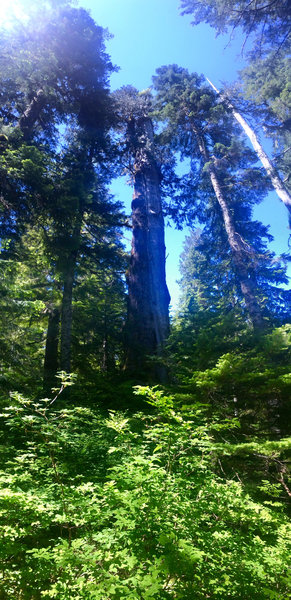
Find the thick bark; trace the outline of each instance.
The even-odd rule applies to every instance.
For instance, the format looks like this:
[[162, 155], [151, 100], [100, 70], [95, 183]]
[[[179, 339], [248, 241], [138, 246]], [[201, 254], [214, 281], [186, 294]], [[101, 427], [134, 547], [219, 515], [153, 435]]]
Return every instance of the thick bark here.
[[[234, 117], [239, 123], [250, 140], [255, 151], [258, 157], [265, 169], [279, 198], [283, 201], [289, 213], [289, 221], [291, 218], [291, 197], [283, 183], [275, 168], [262, 146], [254, 130], [249, 126], [247, 122], [235, 108], [227, 97], [223, 96], [223, 102], [227, 108], [231, 110]], [[216, 92], [220, 94], [219, 90], [215, 87], [209, 79], [206, 79]]]
[[72, 326], [72, 306], [73, 288], [75, 277], [76, 264], [80, 242], [80, 236], [82, 220], [82, 215], [80, 214], [77, 219], [72, 236], [71, 241], [73, 248], [67, 257], [66, 269], [64, 273], [63, 286], [63, 291], [61, 313], [61, 338], [60, 361], [60, 368], [69, 374], [71, 370], [71, 348]]
[[[127, 328], [128, 339], [127, 360], [127, 367], [132, 370], [144, 371], [147, 355], [160, 355], [165, 341], [169, 332], [169, 307], [170, 297], [166, 283], [165, 260], [164, 221], [162, 211], [160, 189], [160, 174], [155, 159], [145, 150], [142, 155], [136, 156], [134, 182], [134, 191], [132, 205], [132, 224], [133, 230], [131, 258], [128, 276], [128, 305]], [[153, 144], [153, 130], [151, 120], [145, 117], [142, 121], [143, 132], [149, 142]]]
[[58, 347], [59, 339], [60, 311], [58, 307], [49, 308], [48, 326], [47, 331], [45, 352], [44, 367], [44, 389], [47, 391], [56, 384], [55, 377], [59, 367]]
[[25, 140], [29, 139], [31, 135], [33, 127], [39, 116], [41, 111], [45, 105], [46, 101], [45, 95], [42, 89], [39, 89], [36, 93], [29, 105], [24, 112], [20, 118], [19, 123], [19, 127], [23, 134]]
[[234, 222], [217, 175], [215, 167], [213, 163], [211, 163], [209, 153], [203, 137], [199, 130], [192, 121], [192, 128], [196, 138], [200, 153], [205, 163], [209, 163], [209, 172], [211, 183], [222, 213], [225, 229], [231, 250], [237, 278], [239, 282], [242, 294], [244, 298], [246, 307], [251, 319], [254, 328], [259, 329], [263, 328], [265, 324], [259, 304], [256, 297], [255, 283], [254, 278], [248, 266], [251, 258], [252, 250], [236, 231]]

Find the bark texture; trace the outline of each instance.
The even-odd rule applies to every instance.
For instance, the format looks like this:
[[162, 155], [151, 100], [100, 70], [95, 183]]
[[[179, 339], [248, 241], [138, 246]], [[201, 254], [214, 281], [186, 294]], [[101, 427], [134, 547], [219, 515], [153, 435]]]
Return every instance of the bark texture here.
[[134, 191], [132, 205], [132, 223], [133, 231], [131, 257], [127, 281], [128, 279], [127, 352], [127, 367], [131, 370], [144, 371], [147, 355], [160, 355], [165, 341], [169, 332], [169, 306], [170, 298], [166, 282], [165, 259], [164, 222], [162, 211], [160, 188], [160, 172], [157, 164], [148, 147], [153, 147], [153, 127], [150, 119], [145, 117], [139, 120], [138, 126], [142, 131], [147, 143], [147, 149], [140, 150], [136, 153], [134, 167]]
[[249, 267], [252, 257], [252, 250], [236, 231], [234, 221], [217, 174], [215, 166], [211, 161], [209, 153], [203, 135], [192, 121], [192, 128], [196, 138], [200, 153], [206, 163], [209, 163], [209, 175], [214, 192], [221, 210], [228, 241], [231, 250], [237, 278], [245, 301], [245, 305], [253, 325], [254, 329], [262, 329], [265, 325], [261, 309], [256, 296], [256, 285], [254, 275]]
[[110, 285], [109, 288], [109, 295], [107, 290], [105, 290], [104, 300], [103, 315], [103, 340], [101, 350], [101, 370], [105, 373], [109, 372], [114, 370], [115, 366], [114, 351], [111, 346], [109, 333], [110, 331], [110, 314], [109, 310], [110, 304]]
[[[231, 110], [234, 117], [240, 125], [250, 140], [255, 151], [258, 157], [265, 169], [279, 198], [283, 201], [289, 213], [289, 220], [291, 223], [291, 197], [275, 168], [262, 146], [255, 132], [239, 112], [235, 108], [229, 99], [223, 96], [222, 100], [226, 107]], [[209, 79], [206, 79], [216, 92], [220, 94], [219, 90], [215, 87]]]
[[71, 371], [71, 348], [72, 326], [72, 308], [73, 288], [75, 277], [76, 265], [80, 244], [80, 237], [82, 221], [82, 215], [80, 214], [77, 218], [71, 239], [72, 248], [67, 258], [66, 268], [64, 273], [63, 284], [63, 291], [61, 313], [61, 340], [60, 365], [61, 369], [68, 373]]
[[72, 321], [72, 298], [74, 278], [75, 268], [75, 258], [72, 254], [68, 261], [67, 268], [64, 279], [62, 303], [61, 320], [61, 356], [60, 363], [61, 369], [69, 373], [71, 369], [71, 343]]
[[59, 366], [58, 346], [59, 344], [60, 316], [60, 311], [58, 307], [49, 307], [48, 312], [49, 312], [47, 333], [46, 340], [45, 354], [44, 365], [44, 389], [48, 392], [55, 384], [55, 376], [58, 370]]

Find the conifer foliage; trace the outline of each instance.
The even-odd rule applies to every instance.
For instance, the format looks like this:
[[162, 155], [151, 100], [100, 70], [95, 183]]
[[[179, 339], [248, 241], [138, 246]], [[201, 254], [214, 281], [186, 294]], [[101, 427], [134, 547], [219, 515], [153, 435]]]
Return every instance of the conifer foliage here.
[[188, 197], [192, 191], [193, 197], [188, 199], [188, 203], [200, 203], [199, 217], [202, 223], [206, 223], [212, 236], [216, 236], [216, 243], [221, 243], [221, 256], [228, 254], [237, 285], [237, 292], [243, 299], [247, 313], [255, 329], [263, 328], [268, 314], [265, 310], [260, 280], [270, 284], [284, 281], [283, 272], [272, 267], [272, 258], [266, 247], [267, 230], [259, 223], [251, 221], [252, 208], [262, 197], [268, 188], [263, 176], [255, 166], [257, 156], [243, 143], [229, 113], [217, 99], [202, 77], [195, 74], [189, 74], [186, 70], [175, 65], [157, 69], [157, 75], [153, 78], [157, 96], [157, 105], [165, 125], [164, 135], [175, 150], [190, 158], [191, 168], [188, 178], [189, 186]]
[[128, 306], [126, 327], [127, 343], [127, 352], [126, 365], [129, 370], [142, 370], [145, 365], [145, 355], [160, 354], [169, 332], [169, 306], [170, 298], [166, 282], [165, 259], [164, 224], [161, 190], [161, 171], [158, 159], [158, 153], [155, 145], [153, 124], [149, 114], [152, 102], [148, 92], [139, 94], [134, 88], [122, 88], [114, 97], [118, 104], [120, 121], [123, 132], [123, 154], [134, 190], [132, 204], [132, 247], [131, 258], [127, 276], [128, 290]]
[[[111, 260], [113, 279], [121, 271], [124, 259], [118, 229], [122, 221], [118, 204], [110, 200], [107, 187], [114, 169], [114, 159], [109, 140], [109, 130], [114, 119], [109, 95], [108, 78], [113, 68], [104, 48], [105, 31], [95, 24], [86, 11], [60, 3], [56, 6], [45, 3], [40, 6], [33, 3], [25, 28], [16, 25], [14, 30], [5, 32], [1, 52], [3, 89], [1, 110], [4, 145], [1, 157], [1, 194], [3, 238], [10, 238], [4, 257], [14, 261], [23, 233], [28, 225], [38, 229], [43, 251], [50, 262], [47, 286], [52, 289], [50, 301], [40, 292], [40, 299], [45, 303], [48, 322], [44, 367], [44, 380], [51, 383], [56, 372], [60, 368], [69, 372], [72, 367], [71, 355], [73, 319], [72, 304], [78, 273], [86, 256], [96, 256], [92, 272], [101, 271], [97, 261], [104, 263], [104, 274]], [[119, 293], [124, 294], [119, 284]]]
[[[0, 304], [1, 320], [0, 343], [0, 599], [7, 600], [227, 600], [285, 600], [289, 593], [290, 525], [288, 520], [290, 444], [289, 426], [291, 330], [289, 322], [290, 294], [281, 285], [287, 282], [284, 262], [268, 250], [269, 230], [253, 217], [253, 209], [271, 187], [227, 107], [201, 76], [174, 65], [159, 68], [152, 89], [140, 92], [128, 85], [111, 94], [108, 79], [114, 68], [104, 46], [108, 34], [82, 9], [65, 0], [32, 0], [26, 22], [4, 31], [0, 41]], [[169, 294], [166, 282], [164, 217], [192, 225], [181, 258], [181, 304], [169, 323]], [[284, 19], [286, 2], [247, 2], [232, 3], [247, 33], [256, 28], [254, 16], [264, 23], [268, 49], [272, 42], [271, 16]], [[230, 2], [184, 2], [184, 10], [201, 10], [195, 18], [217, 19], [218, 29], [237, 22], [219, 10]], [[109, 188], [113, 179], [125, 173], [133, 190], [132, 213], [127, 216]], [[123, 250], [123, 229], [132, 231], [131, 256]], [[189, 171], [181, 177], [176, 167], [179, 157], [186, 158]], [[283, 104], [271, 101], [267, 85], [268, 102], [278, 116]]]

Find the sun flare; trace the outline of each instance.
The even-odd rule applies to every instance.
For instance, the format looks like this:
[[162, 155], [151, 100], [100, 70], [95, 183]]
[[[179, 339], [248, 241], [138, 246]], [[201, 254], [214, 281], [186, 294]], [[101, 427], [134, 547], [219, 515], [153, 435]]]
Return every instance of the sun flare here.
[[0, 26], [3, 27], [3, 26], [7, 28], [11, 27], [14, 21], [18, 21], [25, 22], [28, 18], [25, 10], [25, 6], [26, 2], [22, 0], [23, 1], [17, 0], [1, 0], [0, 9]]

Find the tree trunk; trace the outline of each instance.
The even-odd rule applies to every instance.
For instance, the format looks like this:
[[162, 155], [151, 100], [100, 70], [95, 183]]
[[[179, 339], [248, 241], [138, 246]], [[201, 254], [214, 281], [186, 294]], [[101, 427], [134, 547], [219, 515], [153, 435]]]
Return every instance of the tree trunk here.
[[[146, 368], [146, 355], [160, 355], [165, 341], [169, 332], [169, 307], [170, 297], [166, 283], [165, 260], [164, 221], [162, 211], [160, 189], [160, 174], [155, 159], [143, 149], [143, 154], [138, 154], [135, 161], [134, 190], [132, 205], [132, 221], [133, 233], [130, 265], [127, 279], [128, 283], [127, 345], [127, 368], [141, 372]], [[153, 145], [153, 128], [150, 118], [144, 118], [138, 122], [148, 142]]]
[[203, 136], [192, 121], [192, 128], [196, 138], [200, 152], [205, 163], [209, 163], [209, 172], [211, 183], [221, 210], [229, 245], [231, 249], [236, 275], [239, 282], [241, 291], [244, 298], [246, 307], [252, 322], [254, 329], [262, 329], [265, 325], [260, 307], [256, 297], [256, 287], [253, 275], [249, 266], [252, 254], [252, 250], [236, 231], [232, 215], [230, 211], [219, 181], [214, 164], [210, 162], [210, 157]]
[[68, 373], [71, 371], [71, 342], [72, 320], [72, 297], [76, 260], [76, 253], [71, 253], [71, 254], [68, 260], [66, 272], [64, 277], [62, 302], [61, 321], [61, 356], [60, 363], [61, 369]]
[[110, 314], [108, 311], [110, 304], [110, 290], [113, 284], [109, 283], [109, 285], [105, 287], [104, 292], [104, 301], [103, 324], [103, 339], [101, 351], [101, 370], [105, 373], [113, 372], [115, 367], [114, 351], [111, 347], [110, 339], [109, 335], [110, 327]]
[[63, 291], [61, 313], [61, 342], [60, 365], [61, 369], [68, 373], [71, 371], [71, 347], [72, 325], [72, 308], [73, 286], [75, 278], [76, 263], [80, 244], [80, 236], [82, 221], [82, 215], [80, 214], [76, 219], [76, 221], [70, 242], [73, 247], [68, 256], [66, 265], [66, 269], [64, 273], [63, 286]]
[[32, 129], [34, 125], [37, 120], [42, 109], [45, 105], [46, 101], [45, 95], [42, 89], [39, 89], [35, 95], [27, 108], [20, 118], [19, 123], [19, 127], [23, 134], [25, 140], [28, 140], [31, 135]]
[[[241, 114], [236, 109], [227, 97], [223, 96], [222, 100], [226, 107], [230, 109], [234, 117], [241, 126], [250, 140], [255, 151], [258, 157], [265, 169], [279, 198], [283, 201], [289, 213], [289, 222], [291, 219], [291, 197], [284, 185], [275, 168], [262, 146], [255, 132], [248, 124]], [[207, 80], [214, 90], [220, 95], [219, 91], [207, 77]]]
[[47, 330], [45, 354], [44, 365], [44, 381], [43, 383], [45, 392], [48, 392], [56, 383], [55, 377], [59, 367], [58, 358], [59, 331], [60, 317], [60, 311], [58, 307], [53, 307], [49, 309], [48, 326]]

